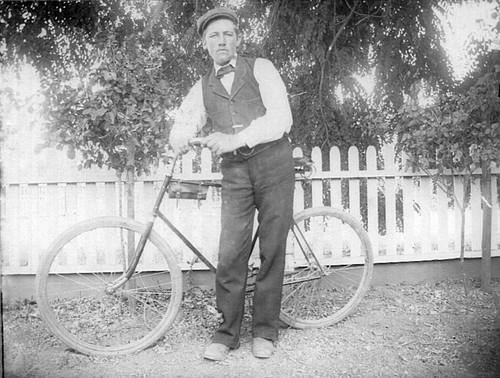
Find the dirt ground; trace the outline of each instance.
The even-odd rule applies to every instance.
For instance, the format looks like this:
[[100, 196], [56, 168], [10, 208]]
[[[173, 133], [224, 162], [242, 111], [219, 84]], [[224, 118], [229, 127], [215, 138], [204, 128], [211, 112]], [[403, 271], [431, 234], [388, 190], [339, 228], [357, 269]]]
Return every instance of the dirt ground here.
[[215, 326], [206, 304], [213, 299], [185, 302], [182, 314], [174, 326], [158, 344], [142, 352], [127, 356], [114, 358], [89, 357], [72, 352], [47, 332], [37, 313], [36, 304], [18, 303], [3, 311], [4, 351], [4, 372], [7, 377], [253, 377], [500, 377], [500, 282], [493, 282], [493, 293], [487, 294], [479, 289], [477, 282], [462, 282], [444, 282], [429, 284], [383, 286], [372, 288], [362, 302], [357, 312], [344, 321], [327, 328], [307, 330], [282, 329], [276, 352], [270, 360], [259, 360], [252, 357], [249, 317], [245, 317], [242, 345], [238, 350], [232, 351], [226, 361], [218, 363], [203, 360], [202, 354]]

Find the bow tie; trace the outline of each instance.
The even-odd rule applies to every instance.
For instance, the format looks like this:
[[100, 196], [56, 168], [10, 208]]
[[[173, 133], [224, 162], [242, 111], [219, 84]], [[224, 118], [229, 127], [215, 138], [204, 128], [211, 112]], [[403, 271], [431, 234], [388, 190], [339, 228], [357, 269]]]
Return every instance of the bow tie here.
[[234, 67], [232, 65], [228, 65], [219, 69], [216, 76], [219, 79], [223, 77], [224, 75], [235, 71]]

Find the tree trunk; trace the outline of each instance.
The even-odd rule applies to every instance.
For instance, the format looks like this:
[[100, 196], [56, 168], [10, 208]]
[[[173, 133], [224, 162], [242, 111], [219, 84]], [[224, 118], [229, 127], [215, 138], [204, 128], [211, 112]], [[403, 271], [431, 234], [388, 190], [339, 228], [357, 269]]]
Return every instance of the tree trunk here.
[[[135, 146], [129, 144], [128, 151], [126, 179], [126, 189], [127, 217], [133, 219], [135, 218]], [[128, 232], [127, 239], [128, 250], [127, 269], [133, 259], [135, 252], [135, 236], [134, 232]], [[127, 290], [132, 291], [136, 290], [135, 280], [133, 277], [127, 282], [126, 286]], [[133, 295], [128, 295], [128, 302], [130, 309], [136, 309], [136, 301]]]
[[491, 169], [489, 160], [482, 163], [482, 176], [481, 181], [482, 203], [483, 219], [482, 226], [482, 268], [481, 285], [483, 290], [487, 292], [491, 291], [491, 238], [492, 216], [492, 209], [491, 205], [492, 201], [491, 184]]
[[465, 292], [468, 293], [469, 291], [469, 283], [465, 269], [465, 227], [466, 207], [468, 194], [471, 181], [471, 176], [467, 174], [464, 176], [463, 181], [464, 186], [462, 200], [462, 205], [460, 210], [461, 214], [460, 242], [460, 265], [462, 276], [463, 276]]
[[[126, 183], [126, 198], [127, 208], [126, 212], [128, 218], [135, 219], [135, 196], [134, 173], [134, 168], [132, 167], [127, 168]], [[131, 233], [130, 233], [129, 240], [129, 246], [135, 246], [134, 240], [130, 238], [131, 237], [135, 236]], [[129, 260], [133, 256], [134, 248], [129, 248]]]

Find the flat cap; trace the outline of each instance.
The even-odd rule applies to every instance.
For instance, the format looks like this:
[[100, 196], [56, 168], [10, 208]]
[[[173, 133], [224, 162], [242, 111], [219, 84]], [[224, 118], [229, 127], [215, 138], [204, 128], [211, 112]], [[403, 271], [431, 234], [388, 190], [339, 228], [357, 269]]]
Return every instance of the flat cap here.
[[223, 7], [219, 7], [210, 10], [200, 17], [197, 21], [197, 30], [199, 35], [202, 36], [205, 28], [212, 21], [216, 19], [223, 18], [231, 20], [237, 24], [238, 24], [238, 18], [235, 12], [229, 8]]

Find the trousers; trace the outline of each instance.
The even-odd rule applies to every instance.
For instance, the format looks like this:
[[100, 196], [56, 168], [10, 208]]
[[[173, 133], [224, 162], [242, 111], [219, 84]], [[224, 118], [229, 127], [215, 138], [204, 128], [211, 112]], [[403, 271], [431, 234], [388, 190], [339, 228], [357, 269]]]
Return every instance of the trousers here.
[[256, 279], [253, 301], [252, 324], [252, 337], [262, 337], [273, 341], [278, 339], [279, 319], [286, 250], [286, 241], [293, 217], [294, 172], [292, 148], [288, 139], [284, 138], [280, 142], [245, 160], [223, 159], [221, 164], [222, 178], [222, 189], [221, 230], [216, 279], [216, 299], [218, 310], [223, 314], [221, 326], [216, 330], [212, 341], [226, 345], [231, 348], [238, 348], [244, 310], [248, 263], [251, 253], [255, 214], [258, 210], [259, 234], [260, 266]]

